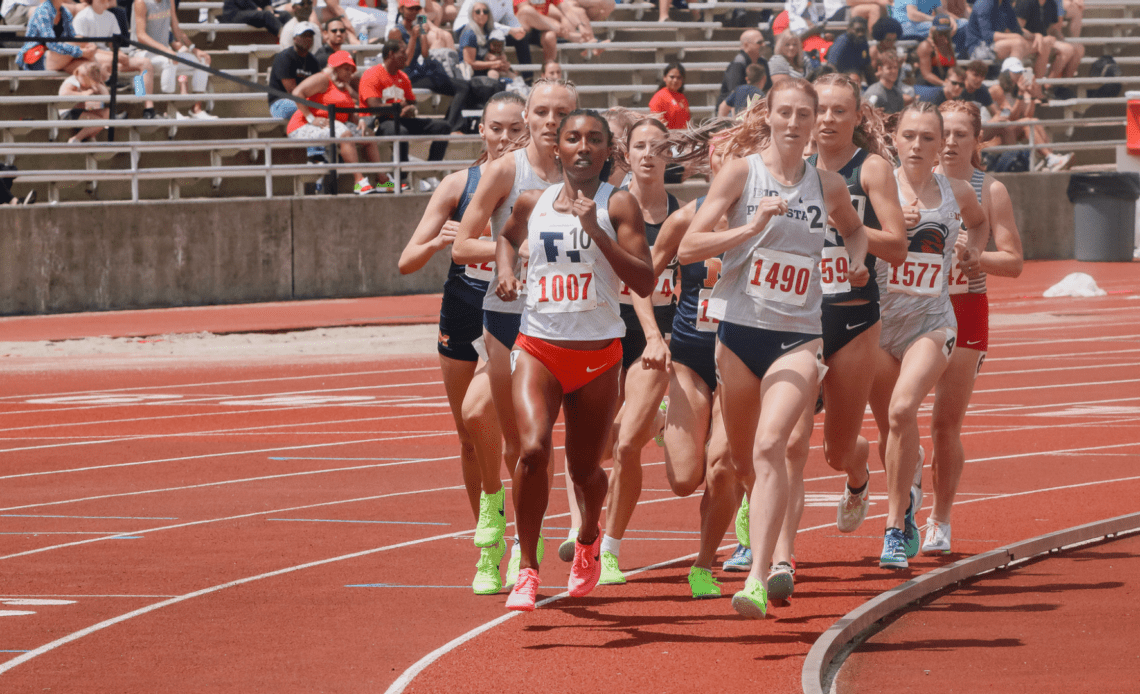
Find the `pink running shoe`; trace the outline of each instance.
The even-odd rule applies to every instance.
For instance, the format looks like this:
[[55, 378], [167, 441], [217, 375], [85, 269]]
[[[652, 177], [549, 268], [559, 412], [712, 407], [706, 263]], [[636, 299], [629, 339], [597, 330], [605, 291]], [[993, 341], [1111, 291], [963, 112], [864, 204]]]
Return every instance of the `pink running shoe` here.
[[568, 591], [571, 597], [583, 597], [589, 594], [597, 585], [601, 575], [600, 548], [602, 536], [600, 529], [597, 538], [591, 545], [584, 545], [576, 541], [574, 558], [571, 568], [568, 583]]
[[518, 611], [531, 611], [535, 610], [536, 595], [540, 582], [539, 574], [536, 570], [528, 568], [520, 571], [515, 584], [506, 602], [506, 606], [509, 610]]

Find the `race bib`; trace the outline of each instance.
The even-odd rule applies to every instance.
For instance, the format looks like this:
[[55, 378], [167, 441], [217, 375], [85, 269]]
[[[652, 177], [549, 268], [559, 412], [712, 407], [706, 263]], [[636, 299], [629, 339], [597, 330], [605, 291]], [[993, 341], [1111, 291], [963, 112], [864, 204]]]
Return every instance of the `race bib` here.
[[[489, 282], [495, 280], [495, 264], [492, 260], [478, 264], [470, 264], [465, 266], [465, 275], [470, 278], [481, 281]], [[482, 237], [490, 240], [492, 236], [489, 224], [483, 233]]]
[[846, 293], [851, 291], [851, 286], [848, 280], [849, 256], [845, 247], [839, 246], [824, 247], [820, 264], [822, 289], [825, 295], [832, 295]]
[[809, 287], [812, 265], [812, 258], [769, 249], [761, 248], [754, 252], [751, 265], [751, 277], [746, 287], [746, 293], [758, 300], [773, 301], [801, 307], [805, 304]]
[[[674, 274], [672, 270], [668, 270], [658, 277], [656, 285], [650, 297], [654, 306], [666, 306], [672, 303], [674, 295]], [[619, 303], [627, 305], [632, 305], [633, 293], [624, 282], [622, 282], [619, 297]]]
[[698, 301], [698, 306], [696, 326], [697, 330], [701, 332], [717, 332], [720, 321], [708, 314], [710, 299], [713, 290], [708, 288], [699, 290]]
[[590, 311], [596, 309], [598, 304], [592, 263], [557, 263], [548, 265], [531, 277], [528, 283], [528, 292], [532, 301], [532, 308], [539, 313], [566, 313]]
[[906, 261], [901, 266], [892, 266], [888, 279], [888, 290], [892, 292], [921, 296], [941, 296], [944, 279], [943, 256], [938, 254], [912, 252], [908, 252]]
[[969, 285], [969, 280], [959, 266], [954, 266], [951, 271], [950, 275], [951, 279], [949, 285], [949, 294], [954, 295], [968, 293]]

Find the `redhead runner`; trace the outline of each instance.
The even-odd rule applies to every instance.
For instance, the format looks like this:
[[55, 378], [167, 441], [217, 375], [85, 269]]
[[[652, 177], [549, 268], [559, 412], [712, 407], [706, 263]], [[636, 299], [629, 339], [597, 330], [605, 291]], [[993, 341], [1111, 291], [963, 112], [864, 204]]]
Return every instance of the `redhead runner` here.
[[[464, 481], [477, 525], [473, 543], [481, 549], [472, 588], [476, 594], [495, 594], [503, 587], [498, 567], [505, 551], [505, 518], [490, 500], [504, 496], [501, 475], [502, 454], [501, 435], [492, 402], [483, 344], [483, 300], [494, 271], [494, 264], [459, 265], [452, 261], [443, 292], [437, 346], [445, 388], [460, 442], [460, 458]], [[511, 92], [501, 92], [492, 97], [484, 109], [479, 131], [484, 143], [483, 162], [446, 176], [433, 194], [424, 215], [400, 257], [399, 268], [403, 275], [420, 270], [434, 254], [451, 245], [462, 217], [486, 168], [524, 135], [526, 126], [522, 116], [525, 100]]]
[[622, 354], [620, 338], [626, 330], [617, 306], [622, 281], [643, 298], [651, 293], [655, 280], [640, 209], [632, 195], [600, 180], [611, 154], [612, 137], [605, 119], [595, 111], [583, 110], [569, 114], [558, 129], [557, 154], [563, 170], [563, 183], [541, 191], [528, 191], [519, 197], [497, 243], [495, 294], [508, 303], [523, 295], [521, 283], [512, 270], [525, 243], [531, 248], [520, 334], [511, 355], [513, 403], [520, 436], [520, 458], [514, 476], [514, 501], [522, 555], [519, 575], [506, 604], [510, 610], [533, 611], [540, 582], [537, 546], [549, 498], [553, 427], [561, 411], [565, 412], [566, 465], [574, 485], [582, 521], [569, 576], [569, 595], [582, 598], [596, 586], [601, 574], [599, 521], [608, 483], [601, 461], [613, 421]]
[[[945, 140], [937, 173], [969, 181], [985, 212], [996, 250], [984, 252], [969, 261], [960, 261], [952, 270], [949, 292], [958, 325], [958, 341], [946, 370], [936, 386], [931, 429], [933, 443], [932, 460], [934, 504], [926, 526], [927, 532], [921, 548], [922, 553], [949, 554], [951, 550], [951, 510], [965, 462], [961, 431], [970, 398], [988, 348], [988, 298], [985, 279], [987, 274], [1017, 278], [1023, 268], [1023, 252], [1009, 193], [1002, 183], [980, 169], [979, 147], [982, 133], [980, 111], [974, 102], [949, 100], [940, 106]], [[978, 240], [976, 247], [985, 248], [986, 240]], [[957, 250], [964, 249], [960, 238]]]
[[[813, 87], [801, 78], [789, 78], [776, 84], [764, 100], [751, 107], [725, 137], [726, 155], [745, 155], [724, 165], [679, 246], [679, 262], [692, 263], [723, 254], [721, 277], [709, 297], [709, 315], [719, 320], [716, 362], [730, 456], [750, 495], [750, 539], [754, 560], [744, 589], [733, 596], [733, 608], [746, 617], [760, 619], [767, 613], [767, 571], [785, 514], [788, 497], [785, 453], [789, 437], [802, 411], [816, 397], [824, 369], [822, 362], [820, 266], [828, 217], [843, 237], [850, 256], [849, 278], [856, 286], [866, 281], [866, 232], [853, 207], [844, 180], [835, 173], [818, 171], [802, 157], [812, 135], [819, 100]], [[716, 223], [727, 214], [729, 229], [717, 232]]]
[[[853, 286], [847, 277], [850, 260], [841, 236], [828, 227], [820, 270], [823, 293], [823, 359], [828, 368], [821, 390], [825, 406], [824, 439], [825, 459], [832, 468], [847, 475], [845, 489], [837, 510], [837, 527], [842, 533], [854, 532], [864, 520], [869, 502], [869, 446], [861, 431], [874, 374], [866, 365], [875, 363], [880, 333], [879, 294], [874, 271], [876, 257], [894, 265], [906, 260], [906, 232], [885, 128], [879, 112], [862, 100], [859, 85], [846, 74], [823, 75], [814, 82], [820, 100], [814, 137], [817, 152], [807, 160], [819, 169], [836, 172], [845, 178], [853, 205], [867, 228], [868, 254], [864, 264], [871, 275], [863, 286]], [[787, 600], [794, 590], [794, 543], [804, 506], [804, 477], [816, 403], [812, 403], [804, 412], [789, 441], [787, 452], [790, 499], [768, 582], [770, 599]]]
[[949, 297], [947, 277], [960, 227], [968, 228], [967, 242], [960, 259], [969, 265], [978, 257], [977, 242], [989, 235], [987, 218], [968, 183], [933, 173], [943, 144], [943, 122], [936, 106], [918, 101], [902, 110], [894, 135], [900, 163], [895, 173], [907, 228], [908, 251], [905, 263], [892, 267], [880, 258], [876, 271], [881, 301], [882, 323], [879, 357], [870, 402], [879, 430], [879, 453], [887, 471], [888, 509], [885, 534], [879, 565], [883, 568], [908, 568], [908, 559], [918, 554], [920, 532], [913, 518], [921, 501], [912, 484], [920, 461], [918, 410], [923, 400], [931, 392], [948, 365], [957, 340], [957, 325]]
[[[503, 228], [519, 195], [527, 190], [543, 190], [561, 180], [561, 171], [555, 158], [558, 127], [564, 117], [577, 107], [577, 94], [572, 85], [566, 82], [541, 79], [536, 81], [528, 99], [524, 114], [530, 138], [526, 146], [505, 155], [488, 166], [462, 219], [452, 247], [453, 262], [464, 265], [488, 263], [495, 260], [495, 242]], [[496, 283], [491, 281], [483, 302], [483, 320], [492, 397], [504, 442], [503, 458], [512, 477], [519, 454], [519, 441], [511, 390], [510, 352], [517, 338], [525, 297], [504, 301], [494, 292]], [[519, 567], [518, 538], [516, 533], [504, 585], [513, 585]], [[505, 497], [501, 493], [484, 501], [493, 508], [488, 515], [504, 515]], [[493, 237], [482, 237], [489, 221]], [[514, 272], [521, 274], [524, 261], [520, 258]], [[539, 557], [543, 545], [540, 541]]]

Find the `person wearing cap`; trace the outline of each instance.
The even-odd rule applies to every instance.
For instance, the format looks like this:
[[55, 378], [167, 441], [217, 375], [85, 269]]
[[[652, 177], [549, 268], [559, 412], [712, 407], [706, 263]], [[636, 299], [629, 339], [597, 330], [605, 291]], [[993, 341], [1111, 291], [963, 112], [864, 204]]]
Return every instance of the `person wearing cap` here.
[[[304, 80], [294, 88], [293, 95], [312, 102], [342, 109], [349, 109], [357, 107], [357, 93], [350, 82], [356, 71], [355, 61], [349, 53], [342, 50], [329, 55], [327, 67]], [[320, 138], [329, 136], [328, 110], [311, 110], [307, 104], [299, 103], [286, 128], [288, 137], [298, 139]], [[334, 128], [336, 138], [362, 136], [359, 114], [342, 110], [337, 113]], [[343, 162], [354, 164], [359, 162], [356, 144], [346, 142], [338, 145]], [[355, 193], [366, 194], [376, 191], [365, 176], [357, 171], [355, 178]], [[380, 162], [379, 146], [374, 142], [359, 146], [364, 150], [368, 162]], [[379, 188], [387, 181], [387, 175], [379, 174]]]
[[[997, 121], [1010, 121], [1012, 126], [999, 129], [986, 129], [987, 137], [1000, 137], [1002, 145], [1014, 145], [1028, 140], [1031, 127], [1034, 143], [1047, 144], [1051, 141], [1046, 130], [1038, 125], [1029, 126], [1019, 125], [1019, 121], [1032, 120], [1036, 118], [1035, 110], [1037, 102], [1032, 93], [1034, 85], [1031, 71], [1025, 67], [1020, 59], [1011, 57], [1003, 61], [998, 79], [989, 89], [990, 95], [998, 110], [998, 115], [990, 119], [991, 123]], [[1040, 147], [1036, 150], [1042, 157], [1038, 159], [1038, 170], [1060, 171], [1064, 169], [1072, 158], [1074, 153], [1056, 154], [1048, 147]], [[1016, 151], [1008, 151], [996, 158], [994, 170], [1028, 170], [1029, 150]], [[1016, 157], [1020, 157], [1020, 165], [1016, 168], [1008, 168], [1009, 162]]]
[[242, 23], [259, 28], [264, 28], [275, 37], [279, 35], [283, 26], [292, 16], [288, 11], [273, 9], [272, 0], [224, 0], [220, 21], [226, 23]]
[[[1050, 78], [1072, 77], [1076, 75], [1081, 59], [1084, 55], [1084, 46], [1065, 41], [1055, 0], [1017, 0], [1015, 7], [1019, 21], [1026, 32], [1033, 37], [1033, 53], [1037, 56], [1033, 67], [1035, 75], [1045, 75]], [[1067, 98], [1070, 94], [1068, 88], [1058, 87], [1053, 89], [1062, 98]]]
[[[292, 93], [299, 83], [321, 71], [319, 63], [311, 53], [317, 33], [317, 28], [307, 21], [297, 23], [293, 29], [293, 45], [275, 55], [269, 74], [268, 84], [271, 88], [287, 93]], [[268, 96], [270, 112], [276, 119], [289, 120], [297, 109], [296, 103], [271, 92]]]
[[313, 26], [315, 30], [311, 52], [319, 51], [323, 44], [320, 28], [309, 20], [312, 14], [313, 4], [312, 0], [291, 0], [290, 9], [292, 17], [282, 28], [278, 43], [283, 50], [294, 46], [293, 39], [296, 28], [301, 22], [305, 22]]
[[1029, 54], [1032, 45], [1026, 37], [1010, 0], [977, 0], [967, 23], [963, 49], [970, 58], [987, 61], [1003, 60], [1009, 57], [1021, 58]]
[[848, 23], [847, 30], [837, 38], [827, 52], [827, 62], [834, 65], [838, 72], [850, 74], [861, 83], [865, 81], [869, 83], [874, 81], [874, 73], [871, 68], [870, 47], [867, 39], [868, 27], [866, 18], [861, 16], [852, 16]]
[[401, 19], [389, 33], [388, 40], [400, 40], [405, 46], [406, 59], [405, 70], [414, 87], [430, 89], [434, 93], [452, 97], [447, 116], [447, 121], [453, 132], [460, 132], [465, 122], [461, 112], [467, 105], [471, 88], [470, 81], [451, 75], [439, 58], [446, 58], [448, 62], [454, 65], [458, 64], [458, 57], [455, 53], [454, 40], [450, 33], [440, 29], [425, 17], [418, 0], [399, 0], [399, 11]]

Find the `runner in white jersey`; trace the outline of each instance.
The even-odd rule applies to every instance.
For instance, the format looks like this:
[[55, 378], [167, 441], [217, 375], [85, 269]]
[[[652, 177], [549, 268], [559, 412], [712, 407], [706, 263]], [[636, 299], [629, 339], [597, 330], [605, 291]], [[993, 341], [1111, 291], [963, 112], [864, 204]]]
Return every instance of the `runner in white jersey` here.
[[[529, 130], [529, 140], [525, 147], [502, 157], [488, 166], [462, 219], [452, 246], [452, 261], [462, 265], [487, 263], [495, 260], [495, 244], [520, 194], [529, 190], [541, 190], [561, 181], [562, 175], [555, 156], [559, 123], [577, 106], [577, 94], [572, 85], [566, 82], [540, 79], [536, 81], [528, 99], [524, 116]], [[494, 294], [492, 281], [484, 301], [484, 328], [493, 401], [504, 440], [503, 457], [512, 476], [519, 456], [519, 441], [512, 400], [510, 368], [510, 353], [518, 333], [524, 299], [520, 298], [507, 302]], [[516, 534], [505, 582], [507, 586], [513, 585], [519, 566], [518, 538]], [[492, 238], [482, 237], [489, 221], [491, 225]], [[520, 261], [515, 269], [517, 275], [524, 264]], [[500, 499], [497, 512], [503, 512]]]
[[955, 345], [956, 323], [949, 297], [947, 280], [959, 229], [963, 224], [970, 230], [963, 258], [967, 263], [977, 256], [976, 240], [988, 236], [988, 221], [968, 183], [932, 173], [943, 144], [942, 118], [934, 105], [918, 101], [904, 109], [896, 127], [895, 140], [901, 162], [896, 177], [908, 231], [908, 254], [904, 264], [892, 267], [880, 259], [877, 267], [882, 317], [881, 348], [870, 402], [879, 430], [879, 454], [887, 470], [888, 510], [884, 542], [879, 564], [884, 568], [906, 568], [919, 549], [918, 527], [913, 519], [922, 499], [911, 489], [920, 455], [917, 410], [945, 369]]
[[[829, 215], [851, 256], [850, 281], [857, 286], [866, 282], [866, 231], [852, 205], [844, 180], [836, 174], [818, 171], [802, 159], [811, 137], [818, 103], [814, 88], [804, 80], [792, 78], [779, 82], [759, 104], [746, 111], [742, 120], [728, 131], [726, 154], [758, 152], [724, 165], [679, 247], [679, 262], [689, 263], [724, 254], [721, 275], [709, 301], [709, 315], [720, 320], [716, 358], [729, 449], [735, 466], [750, 490], [750, 536], [754, 562], [744, 588], [733, 597], [733, 608], [749, 618], [763, 618], [767, 610], [767, 571], [786, 510], [788, 493], [785, 451], [790, 434], [803, 409], [816, 397], [822, 373], [820, 262]], [[715, 224], [727, 213], [729, 230], [715, 231]]]
[[648, 296], [655, 284], [640, 208], [632, 195], [599, 180], [611, 152], [612, 138], [605, 120], [595, 111], [574, 111], [564, 120], [558, 132], [558, 154], [565, 182], [541, 192], [530, 191], [520, 196], [497, 244], [497, 295], [506, 302], [522, 296], [520, 281], [511, 270], [524, 243], [530, 247], [524, 311], [516, 348], [512, 353], [514, 407], [520, 435], [521, 453], [514, 479], [514, 495], [522, 558], [520, 573], [506, 606], [511, 610], [533, 611], [539, 584], [537, 546], [549, 498], [553, 428], [561, 410], [565, 409], [565, 444], [567, 468], [575, 486], [582, 519], [567, 587], [572, 597], [588, 595], [600, 578], [600, 517], [608, 480], [600, 464], [616, 409], [616, 395], [625, 325], [620, 316], [618, 299], [622, 280], [640, 296]]
[[[441, 305], [438, 350], [443, 381], [460, 443], [460, 458], [466, 490], [477, 522], [474, 541], [481, 550], [472, 587], [476, 594], [496, 594], [502, 587], [499, 565], [505, 550], [504, 486], [501, 481], [502, 452], [501, 435], [491, 399], [482, 329], [482, 306], [486, 284], [493, 278], [494, 264], [458, 265], [452, 262], [444, 288]], [[449, 247], [481, 176], [491, 162], [499, 158], [511, 142], [522, 137], [526, 127], [522, 116], [525, 100], [511, 92], [501, 92], [493, 96], [483, 110], [479, 131], [485, 145], [484, 153], [472, 168], [449, 174], [435, 190], [421, 220], [399, 259], [401, 274], [413, 273], [423, 267], [436, 253]]]
[[[926, 526], [927, 532], [921, 548], [922, 553], [950, 554], [951, 549], [951, 510], [965, 462], [961, 431], [974, 384], [988, 349], [988, 302], [985, 279], [987, 273], [1008, 277], [1019, 277], [1023, 264], [1023, 252], [1009, 193], [1001, 182], [980, 170], [981, 163], [978, 151], [982, 129], [979, 108], [975, 102], [955, 100], [941, 104], [945, 142], [937, 172], [952, 177], [970, 181], [988, 219], [995, 250], [985, 251], [971, 262], [959, 262], [952, 268], [950, 295], [958, 325], [958, 339], [948, 367], [936, 386], [931, 426], [934, 504]], [[979, 240], [976, 247], [985, 248], [987, 242]], [[964, 247], [960, 236], [958, 248]]]

